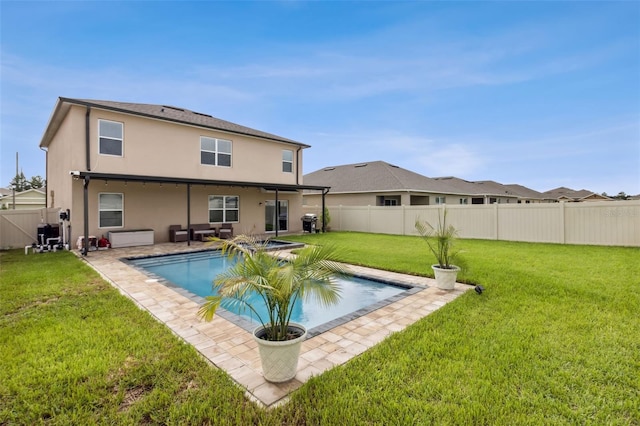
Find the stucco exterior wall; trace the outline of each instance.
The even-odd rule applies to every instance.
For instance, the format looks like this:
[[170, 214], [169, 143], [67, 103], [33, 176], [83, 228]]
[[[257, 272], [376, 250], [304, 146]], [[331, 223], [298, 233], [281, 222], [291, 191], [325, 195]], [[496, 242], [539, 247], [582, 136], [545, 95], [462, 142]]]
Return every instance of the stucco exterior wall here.
[[84, 112], [79, 108], [72, 108], [61, 124], [55, 136], [52, 140], [47, 150], [47, 207], [56, 207], [69, 206], [72, 201], [72, 178], [68, 172], [75, 170], [84, 170], [84, 136]]
[[[301, 167], [295, 163], [297, 146], [289, 144], [261, 139], [159, 120], [96, 109], [91, 110], [90, 128], [91, 154], [91, 171], [96, 172], [189, 178], [200, 179], [296, 184], [295, 173], [282, 172], [282, 151], [286, 149], [294, 152], [294, 171], [300, 172]], [[232, 160], [231, 167], [226, 167], [201, 164], [200, 136], [230, 140], [232, 144]], [[101, 119], [123, 123], [123, 156], [118, 156], [99, 154], [99, 137], [98, 124]], [[84, 155], [84, 141], [75, 152]], [[84, 168], [84, 158], [75, 160]], [[75, 106], [71, 109], [85, 112], [82, 108]]]

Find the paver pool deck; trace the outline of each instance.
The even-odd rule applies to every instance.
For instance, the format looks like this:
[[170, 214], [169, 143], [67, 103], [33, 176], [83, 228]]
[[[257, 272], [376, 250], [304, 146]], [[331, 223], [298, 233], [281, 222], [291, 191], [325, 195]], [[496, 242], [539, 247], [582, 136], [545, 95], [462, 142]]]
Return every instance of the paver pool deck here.
[[313, 376], [318, 375], [335, 366], [343, 364], [380, 342], [392, 333], [399, 331], [443, 306], [473, 287], [458, 283], [453, 290], [446, 291], [436, 288], [434, 279], [407, 275], [349, 265], [349, 269], [356, 274], [415, 286], [422, 289], [401, 299], [308, 339], [302, 345], [296, 378], [286, 383], [280, 384], [269, 383], [263, 378], [257, 345], [254, 341], [251, 333], [218, 315], [210, 322], [203, 321], [196, 315], [200, 305], [184, 292], [171, 288], [120, 260], [129, 257], [148, 256], [201, 250], [205, 247], [203, 243], [191, 242], [190, 246], [185, 243], [163, 243], [150, 246], [131, 247], [89, 252], [84, 260], [125, 295], [169, 328], [178, 336], [195, 347], [202, 355], [218, 368], [222, 369], [245, 390], [250, 399], [267, 407], [286, 401], [288, 395]]

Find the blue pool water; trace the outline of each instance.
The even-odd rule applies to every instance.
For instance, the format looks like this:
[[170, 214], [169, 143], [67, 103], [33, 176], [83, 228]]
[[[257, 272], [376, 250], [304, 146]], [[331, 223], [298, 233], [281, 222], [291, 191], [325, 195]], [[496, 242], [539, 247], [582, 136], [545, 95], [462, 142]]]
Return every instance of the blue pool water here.
[[[215, 277], [229, 268], [233, 261], [216, 251], [199, 252], [135, 259], [129, 259], [130, 263], [187, 290], [196, 295], [203, 297], [213, 295], [212, 284]], [[343, 317], [407, 292], [407, 288], [396, 286], [365, 278], [352, 277], [347, 279], [340, 279], [341, 289], [341, 298], [339, 304], [328, 307], [324, 307], [313, 301], [298, 301], [295, 306], [292, 321], [301, 324], [310, 329]], [[260, 324], [255, 315], [249, 309], [243, 309], [223, 303], [224, 308], [248, 319], [256, 325]], [[267, 318], [264, 306], [260, 312], [261, 318]]]

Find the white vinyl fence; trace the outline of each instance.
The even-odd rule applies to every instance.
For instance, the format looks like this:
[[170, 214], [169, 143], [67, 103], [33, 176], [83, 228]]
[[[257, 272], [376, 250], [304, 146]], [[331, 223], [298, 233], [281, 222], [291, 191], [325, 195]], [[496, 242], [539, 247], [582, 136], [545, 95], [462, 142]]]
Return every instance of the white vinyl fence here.
[[[461, 238], [489, 239], [499, 240], [553, 243], [628, 246], [640, 247], [640, 201], [604, 201], [596, 202], [532, 204], [450, 205], [446, 205], [448, 222], [457, 228]], [[414, 225], [417, 218], [435, 225], [441, 212], [445, 206], [362, 206], [328, 206], [331, 219], [329, 226], [333, 230], [351, 231], [405, 235], [418, 235]], [[321, 206], [304, 206], [303, 213], [316, 213], [320, 219]]]
[[47, 223], [55, 224], [59, 222], [59, 215], [60, 209], [54, 209], [40, 208], [36, 209], [0, 210], [0, 249], [22, 248], [33, 243], [37, 242], [37, 238], [38, 224]]

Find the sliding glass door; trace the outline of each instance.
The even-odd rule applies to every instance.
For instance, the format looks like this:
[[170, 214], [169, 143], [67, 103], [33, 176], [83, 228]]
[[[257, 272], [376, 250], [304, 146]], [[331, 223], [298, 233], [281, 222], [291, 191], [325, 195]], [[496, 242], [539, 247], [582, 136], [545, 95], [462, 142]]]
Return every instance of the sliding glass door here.
[[276, 204], [275, 200], [267, 200], [265, 206], [265, 232], [276, 232], [276, 225], [278, 225], [278, 231], [288, 231], [288, 200], [278, 200], [279, 209], [276, 209]]

